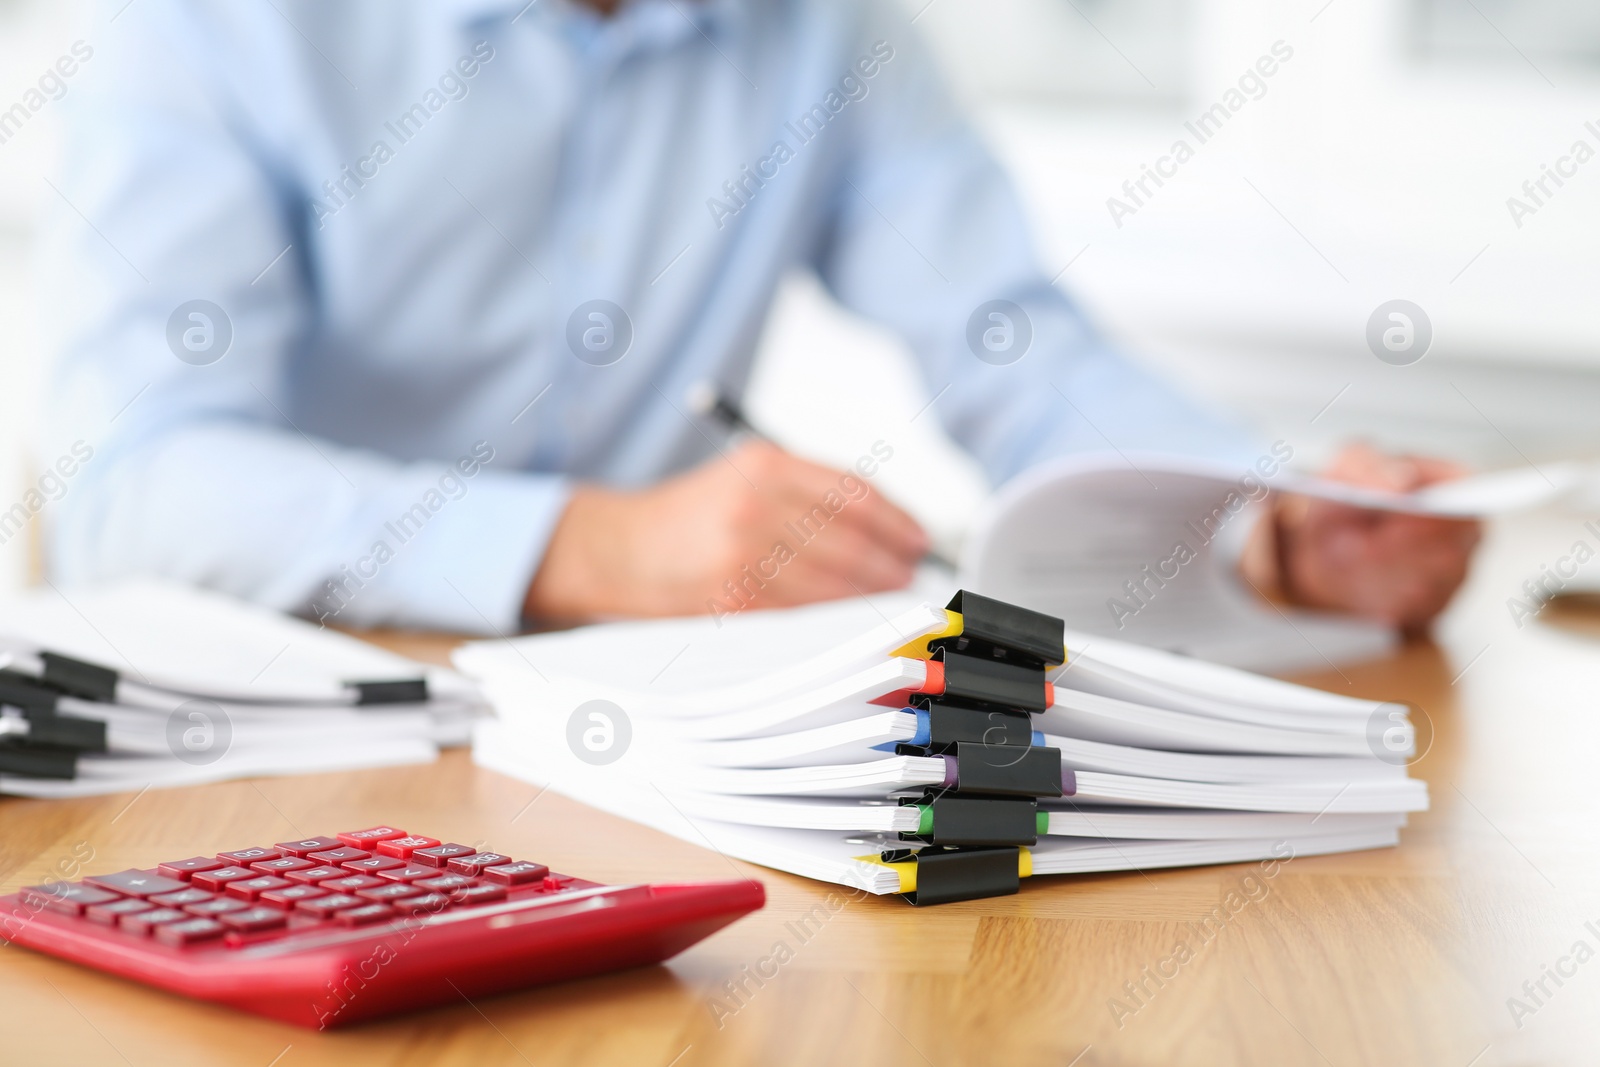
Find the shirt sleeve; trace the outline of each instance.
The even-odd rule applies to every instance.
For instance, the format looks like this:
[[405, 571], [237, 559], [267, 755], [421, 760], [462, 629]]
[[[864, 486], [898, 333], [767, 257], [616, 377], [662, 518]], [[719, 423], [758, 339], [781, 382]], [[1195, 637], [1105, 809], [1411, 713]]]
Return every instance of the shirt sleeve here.
[[[848, 129], [852, 142], [840, 158], [829, 231], [814, 261], [824, 285], [847, 307], [898, 332], [912, 347], [945, 429], [979, 461], [995, 485], [1045, 458], [1084, 451], [1171, 452], [1248, 464], [1260, 453], [1251, 436], [1116, 353], [1040, 267], [1016, 192], [992, 156], [950, 101], [931, 58], [910, 24], [889, 14], [865, 19], [847, 62], [867, 90]], [[855, 63], [860, 55], [879, 60], [871, 78]]]
[[[497, 468], [490, 442], [462, 440], [456, 453], [408, 463], [304, 433], [295, 425], [295, 370], [317, 312], [303, 254], [306, 228], [300, 202], [212, 57], [250, 54], [269, 71], [275, 43], [267, 32], [249, 49], [222, 48], [176, 5], [153, 0], [119, 23], [117, 40], [88, 57], [68, 99], [66, 149], [40, 244], [46, 344], [54, 351], [42, 444], [48, 459], [74, 456], [75, 473], [47, 514], [47, 566], [59, 582], [78, 583], [151, 573], [213, 588], [281, 609], [342, 624], [396, 624], [483, 633], [515, 629], [527, 587], [569, 492], [563, 479]], [[262, 99], [292, 101], [295, 89], [256, 72]]]

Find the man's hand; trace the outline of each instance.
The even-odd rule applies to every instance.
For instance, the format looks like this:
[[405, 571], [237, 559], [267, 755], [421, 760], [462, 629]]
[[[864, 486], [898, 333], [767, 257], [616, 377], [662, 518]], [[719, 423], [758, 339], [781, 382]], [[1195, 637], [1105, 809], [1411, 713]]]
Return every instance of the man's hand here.
[[[1244, 575], [1260, 588], [1275, 589], [1282, 598], [1305, 607], [1350, 612], [1416, 632], [1441, 612], [1463, 580], [1481, 532], [1479, 523], [1362, 509], [1334, 502], [1287, 495], [1275, 498], [1272, 513], [1256, 528], [1241, 564]], [[1466, 471], [1451, 463], [1427, 458], [1388, 456], [1362, 444], [1346, 448], [1322, 475], [1349, 484], [1405, 492], [1462, 476]]]
[[930, 543], [912, 517], [871, 490], [864, 478], [799, 459], [766, 442], [752, 442], [659, 485], [636, 493], [579, 486], [558, 523], [525, 600], [528, 617], [571, 620], [605, 617], [706, 613], [712, 600], [731, 612], [743, 606], [785, 606], [905, 587]]

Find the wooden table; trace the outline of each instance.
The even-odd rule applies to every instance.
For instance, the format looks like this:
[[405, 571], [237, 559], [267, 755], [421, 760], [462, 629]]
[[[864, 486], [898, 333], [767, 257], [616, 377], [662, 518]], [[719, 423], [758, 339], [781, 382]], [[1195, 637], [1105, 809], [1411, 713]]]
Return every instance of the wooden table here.
[[[322, 1035], [175, 998], [11, 947], [0, 949], [0, 1064], [126, 1063], [131, 1065], [616, 1064], [675, 1067], [716, 1064], [1247, 1064], [1437, 1064], [1453, 1067], [1596, 1061], [1600, 1042], [1600, 817], [1595, 634], [1544, 623], [1513, 629], [1502, 601], [1517, 585], [1503, 576], [1479, 579], [1436, 643], [1414, 643], [1387, 659], [1310, 679], [1339, 691], [1416, 703], [1432, 746], [1413, 771], [1430, 781], [1434, 809], [1413, 819], [1398, 849], [1287, 862], [1272, 879], [1246, 884], [1256, 865], [1034, 880], [1017, 896], [915, 911], [895, 898], [852, 899], [803, 941], [790, 925], [837, 888], [745, 865], [473, 766], [464, 751], [423, 767], [248, 781], [69, 802], [0, 801], [0, 888], [43, 881], [58, 859], [92, 848], [94, 869], [113, 870], [161, 858], [385, 822], [496, 847], [607, 881], [748, 875], [767, 883], [769, 906], [660, 967], [459, 1005]], [[1257, 888], [1253, 899], [1182, 966], [1161, 963], [1230, 892]], [[733, 998], [723, 985], [772, 955], [779, 941], [793, 954], [771, 979]], [[443, 660], [452, 640], [388, 635], [379, 642], [428, 660]], [[1571, 972], [1557, 986], [1544, 967]], [[1143, 982], [1137, 1001], [1124, 985]]]

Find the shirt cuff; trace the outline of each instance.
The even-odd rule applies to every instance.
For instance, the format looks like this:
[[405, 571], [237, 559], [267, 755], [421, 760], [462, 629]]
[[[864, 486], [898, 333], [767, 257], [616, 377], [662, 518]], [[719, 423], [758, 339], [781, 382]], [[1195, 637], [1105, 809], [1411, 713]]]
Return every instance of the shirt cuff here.
[[[464, 496], [451, 500], [413, 538], [395, 548], [395, 559], [375, 597], [357, 597], [351, 606], [364, 608], [355, 619], [343, 614], [339, 619], [365, 625], [388, 624], [489, 636], [503, 636], [518, 632], [527, 591], [571, 494], [571, 482], [562, 477], [483, 469], [468, 481]], [[397, 538], [406, 531], [390, 529]]]

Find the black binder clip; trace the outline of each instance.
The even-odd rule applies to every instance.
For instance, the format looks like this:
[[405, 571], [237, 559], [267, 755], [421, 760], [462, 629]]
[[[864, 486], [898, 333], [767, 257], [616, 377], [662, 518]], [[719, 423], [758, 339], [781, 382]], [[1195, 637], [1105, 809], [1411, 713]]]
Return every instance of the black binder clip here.
[[57, 690], [44, 685], [41, 679], [11, 670], [0, 670], [0, 704], [38, 712], [55, 712], [62, 694]]
[[54, 712], [20, 708], [6, 700], [7, 706], [0, 710], [0, 742], [11, 750], [58, 749], [74, 752], [104, 753], [108, 747], [108, 724], [101, 720], [59, 715]]
[[70, 695], [97, 702], [112, 703], [116, 701], [116, 693], [119, 676], [117, 671], [60, 654], [46, 651], [38, 653], [43, 665], [42, 680], [47, 685]]
[[881, 855], [882, 863], [914, 862], [916, 866], [916, 890], [903, 895], [914, 906], [924, 906], [1017, 893], [1020, 886], [1020, 850], [1016, 847], [944, 849], [935, 846], [913, 850], [888, 850]]
[[107, 722], [46, 713], [31, 712], [24, 715], [28, 730], [19, 739], [28, 746], [52, 746], [80, 752], [101, 753], [108, 751]]
[[900, 832], [900, 839], [936, 845], [991, 846], [1024, 845], [1031, 846], [1037, 843], [1039, 819], [1037, 801], [1031, 798], [971, 797], [930, 792], [920, 798], [901, 798], [900, 805], [919, 809], [921, 821], [918, 832]]
[[1062, 663], [1064, 655], [1064, 623], [1062, 619], [962, 590], [954, 595], [946, 607], [963, 615], [962, 632], [959, 636], [940, 639], [930, 643], [930, 649], [942, 647], [962, 654], [1003, 661], [1012, 664], [1040, 669]]
[[1066, 783], [1059, 749], [1039, 746], [1023, 748], [956, 742], [953, 753], [941, 756], [946, 762], [946, 787], [958, 793], [1034, 797], [1060, 797], [1066, 793]]
[[933, 649], [933, 658], [943, 664], [944, 686], [940, 699], [943, 703], [987, 710], [1020, 710], [1030, 712], [1042, 712], [1048, 707], [1045, 672], [1042, 666], [1026, 666], [962, 653], [947, 647]]
[[932, 755], [951, 751], [955, 744], [962, 741], [1010, 747], [1027, 747], [1033, 745], [1034, 735], [1032, 719], [1026, 712], [976, 709], [943, 704], [936, 699], [932, 702], [922, 703], [921, 710], [926, 714], [926, 726], [914, 741], [897, 743], [895, 750], [900, 755]]
[[360, 706], [428, 703], [430, 696], [426, 678], [383, 681], [355, 681], [346, 683], [347, 688], [352, 689], [356, 696], [355, 704]]
[[69, 749], [20, 745], [8, 740], [0, 740], [0, 774], [22, 777], [70, 780], [76, 777], [77, 753]]

